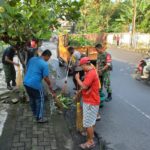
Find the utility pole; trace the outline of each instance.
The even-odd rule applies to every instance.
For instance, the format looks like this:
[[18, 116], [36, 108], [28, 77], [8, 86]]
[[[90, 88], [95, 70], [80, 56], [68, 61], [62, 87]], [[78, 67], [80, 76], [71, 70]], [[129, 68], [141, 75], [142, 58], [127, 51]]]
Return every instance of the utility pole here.
[[137, 4], [137, 0], [133, 0], [133, 14], [132, 23], [132, 27], [131, 40], [131, 47], [134, 47], [134, 36], [136, 29], [136, 10]]

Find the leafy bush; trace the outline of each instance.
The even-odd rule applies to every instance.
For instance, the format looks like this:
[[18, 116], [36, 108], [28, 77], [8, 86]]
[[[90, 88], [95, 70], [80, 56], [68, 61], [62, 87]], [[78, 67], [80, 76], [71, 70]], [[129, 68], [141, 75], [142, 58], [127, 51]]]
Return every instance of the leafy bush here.
[[95, 44], [91, 41], [90, 41], [87, 39], [83, 37], [79, 36], [71, 36], [69, 37], [69, 41], [68, 45], [71, 46], [78, 46], [76, 47], [83, 46], [92, 46]]

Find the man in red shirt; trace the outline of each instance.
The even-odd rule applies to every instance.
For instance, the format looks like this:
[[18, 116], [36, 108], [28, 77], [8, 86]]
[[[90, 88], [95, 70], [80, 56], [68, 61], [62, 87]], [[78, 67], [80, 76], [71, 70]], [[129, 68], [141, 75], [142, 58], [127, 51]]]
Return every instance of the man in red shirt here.
[[99, 78], [97, 74], [96, 70], [90, 63], [90, 61], [88, 57], [82, 57], [80, 61], [80, 65], [84, 71], [85, 73], [84, 81], [81, 81], [80, 78], [79, 74], [80, 73], [76, 74], [76, 79], [82, 90], [83, 106], [83, 127], [86, 128], [87, 133], [88, 137], [87, 141], [85, 143], [81, 144], [80, 145], [80, 146], [82, 149], [91, 148], [95, 146], [94, 139], [93, 141], [94, 133], [94, 128], [96, 121], [99, 108], [100, 103], [99, 88]]

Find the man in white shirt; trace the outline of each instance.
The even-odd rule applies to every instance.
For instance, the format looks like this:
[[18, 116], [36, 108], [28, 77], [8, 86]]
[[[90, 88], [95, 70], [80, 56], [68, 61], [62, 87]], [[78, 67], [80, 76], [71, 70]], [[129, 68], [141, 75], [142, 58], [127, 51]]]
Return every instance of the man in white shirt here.
[[73, 47], [69, 47], [68, 50], [68, 51], [70, 54], [70, 56], [72, 64], [73, 77], [73, 81], [75, 86], [74, 90], [78, 90], [79, 88], [77, 82], [75, 78], [75, 75], [79, 72], [80, 73], [80, 77], [82, 78], [84, 74], [83, 70], [82, 69], [79, 65], [79, 62], [81, 57], [81, 53], [80, 52], [75, 50]]

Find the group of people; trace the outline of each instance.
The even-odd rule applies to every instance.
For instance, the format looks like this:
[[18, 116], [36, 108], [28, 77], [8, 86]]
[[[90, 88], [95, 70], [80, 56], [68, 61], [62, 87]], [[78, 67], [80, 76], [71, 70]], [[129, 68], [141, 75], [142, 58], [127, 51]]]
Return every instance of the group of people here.
[[[44, 91], [42, 83], [42, 80], [44, 80], [47, 84], [52, 95], [55, 96], [55, 93], [52, 88], [51, 83], [49, 79], [49, 67], [47, 62], [50, 58], [52, 54], [50, 50], [46, 49], [41, 55], [42, 56], [36, 55], [38, 54], [38, 50], [37, 45], [34, 41], [31, 41], [31, 49], [28, 50], [31, 50], [27, 52], [28, 56], [26, 63], [26, 67], [25, 72], [23, 83], [29, 98], [30, 105], [34, 116], [38, 123], [44, 123], [48, 121], [45, 117], [44, 119]], [[13, 88], [13, 86], [16, 86], [16, 73], [14, 65], [19, 66], [19, 64], [14, 61], [13, 60], [17, 50], [17, 48], [13, 46], [9, 46], [11, 47], [6, 48], [3, 54], [2, 61], [5, 74], [5, 79], [7, 84], [7, 88], [10, 90], [14, 89]]]
[[[12, 88], [15, 87], [16, 87], [16, 75], [15, 66], [19, 67], [20, 65], [14, 61], [13, 60], [14, 57], [17, 53], [17, 48], [18, 50], [17, 46], [10, 46], [5, 49], [2, 57], [2, 61], [3, 67], [5, 74], [5, 80], [7, 85], [7, 89], [10, 90], [14, 89]], [[38, 55], [36, 54], [38, 49], [37, 46], [37, 41], [33, 39], [33, 40], [30, 41], [30, 46], [28, 46], [28, 50], [26, 51], [27, 55], [28, 55], [26, 60], [24, 60], [24, 64], [27, 64], [28, 60], [35, 55]]]
[[112, 98], [112, 92], [110, 82], [110, 70], [112, 69], [111, 58], [110, 54], [106, 52], [106, 48], [101, 44], [97, 44], [95, 47], [98, 53], [97, 57], [96, 68], [95, 66], [91, 64], [90, 59], [87, 57], [83, 56], [72, 47], [69, 47], [68, 50], [71, 56], [69, 57], [75, 60], [73, 64], [73, 81], [75, 85], [75, 89], [79, 90], [79, 88], [82, 92], [83, 110], [83, 126], [86, 130], [87, 136], [87, 141], [84, 143], [79, 145], [83, 149], [91, 148], [95, 146], [94, 139], [93, 141], [94, 133], [94, 127], [96, 123], [97, 118], [99, 115], [100, 98], [100, 94], [103, 90], [103, 85], [106, 89], [108, 94], [106, 100], [106, 101], [110, 101]]
[[[108, 53], [106, 52], [106, 48], [101, 45], [102, 44], [97, 44], [95, 47], [98, 53], [97, 62], [96, 67], [92, 65], [89, 58], [85, 56], [82, 56], [79, 52], [75, 51], [73, 47], [69, 47], [68, 50], [74, 63], [72, 64], [73, 70], [73, 79], [75, 86], [76, 91], [80, 88], [82, 92], [83, 106], [83, 126], [86, 130], [88, 138], [86, 142], [79, 146], [83, 149], [90, 148], [96, 146], [93, 139], [94, 135], [94, 128], [99, 111], [100, 101], [100, 91], [103, 91], [103, 85], [106, 89], [108, 94], [107, 97], [107, 101], [110, 101], [112, 98], [112, 92], [110, 84], [110, 75], [111, 63], [108, 58]], [[49, 70], [47, 61], [49, 60], [52, 54], [50, 50], [46, 49], [40, 56], [34, 55], [29, 59], [26, 65], [26, 70], [23, 83], [28, 94], [32, 111], [34, 116], [38, 123], [44, 123], [48, 121], [44, 116], [44, 93], [43, 89], [42, 80], [46, 82], [52, 95], [55, 96], [55, 93], [52, 88], [51, 83], [49, 79]], [[16, 74], [15, 70], [14, 65], [19, 66], [19, 64], [14, 62], [13, 59], [17, 48], [11, 46], [5, 50], [2, 60], [5, 74], [6, 78], [7, 88], [11, 90], [13, 86], [16, 86]], [[12, 85], [11, 84], [12, 81]]]

